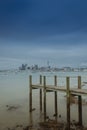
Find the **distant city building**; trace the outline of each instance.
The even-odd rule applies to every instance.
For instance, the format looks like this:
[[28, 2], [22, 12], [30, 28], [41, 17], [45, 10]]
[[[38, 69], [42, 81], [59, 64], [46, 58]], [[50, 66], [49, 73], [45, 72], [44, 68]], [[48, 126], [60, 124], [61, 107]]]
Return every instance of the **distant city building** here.
[[20, 66], [19, 69], [20, 70], [26, 70], [27, 68], [27, 64], [22, 64], [21, 68]]
[[30, 70], [34, 72], [43, 71], [44, 72], [48, 71], [46, 72], [50, 72], [55, 71], [53, 72], [62, 71], [66, 72], [69, 71], [77, 71], [75, 72], [82, 71], [87, 71], [87, 67], [71, 68], [73, 67], [64, 67], [60, 68], [56, 67], [51, 67], [49, 64], [49, 62], [47, 62], [47, 66], [43, 66], [39, 67], [38, 64], [32, 65], [33, 66], [29, 66], [26, 64], [22, 64], [20, 68], [19, 66], [19, 70]]

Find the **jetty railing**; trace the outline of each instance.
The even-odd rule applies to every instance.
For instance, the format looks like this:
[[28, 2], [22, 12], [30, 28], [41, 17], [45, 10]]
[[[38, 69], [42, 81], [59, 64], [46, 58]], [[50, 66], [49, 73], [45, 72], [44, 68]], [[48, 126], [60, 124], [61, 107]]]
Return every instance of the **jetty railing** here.
[[32, 112], [32, 90], [37, 89], [41, 90], [40, 91], [40, 97], [39, 95], [40, 101], [40, 111], [42, 111], [42, 90], [43, 92], [43, 100], [44, 116], [44, 123], [46, 120], [47, 115], [46, 108], [46, 101], [47, 103], [46, 97], [46, 93], [49, 92], [54, 92], [54, 98], [55, 114], [55, 120], [58, 121], [58, 103], [57, 99], [58, 99], [57, 95], [58, 93], [56, 92], [65, 92], [66, 94], [66, 98], [67, 98], [66, 102], [67, 110], [67, 126], [68, 130], [70, 130], [70, 98], [73, 94], [73, 96], [78, 96], [78, 122], [80, 126], [84, 125], [82, 123], [82, 95], [86, 95], [87, 97], [87, 89], [82, 89], [81, 86], [82, 86], [81, 83], [81, 76], [78, 76], [78, 84], [77, 88], [70, 88], [70, 78], [72, 78], [68, 76], [67, 78], [66, 76], [66, 83], [65, 87], [63, 86], [59, 86], [57, 82], [57, 76], [54, 76], [54, 85], [47, 85], [46, 82], [46, 76], [42, 76], [40, 75], [39, 83], [37, 84], [33, 84], [32, 81], [32, 77], [30, 74], [29, 79], [29, 90], [30, 88], [29, 95], [29, 112]]

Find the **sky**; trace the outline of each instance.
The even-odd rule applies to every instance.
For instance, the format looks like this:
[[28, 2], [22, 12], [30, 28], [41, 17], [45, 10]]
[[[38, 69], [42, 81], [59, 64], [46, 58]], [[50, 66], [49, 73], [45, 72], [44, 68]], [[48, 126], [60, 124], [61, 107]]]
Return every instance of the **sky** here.
[[37, 64], [40, 66], [46, 66], [48, 60], [50, 65], [55, 67], [76, 66], [86, 66], [87, 64], [87, 49], [86, 51], [87, 45], [87, 0], [0, 0], [0, 69], [13, 68], [19, 67], [22, 63], [26, 63], [31, 66], [33, 64]]

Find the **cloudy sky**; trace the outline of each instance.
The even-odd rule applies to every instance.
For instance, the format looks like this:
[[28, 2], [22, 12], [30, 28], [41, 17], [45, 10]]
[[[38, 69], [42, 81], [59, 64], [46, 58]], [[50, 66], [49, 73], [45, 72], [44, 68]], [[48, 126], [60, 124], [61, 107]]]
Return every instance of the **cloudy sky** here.
[[86, 65], [87, 63], [87, 0], [0, 0], [0, 68], [8, 68], [13, 67], [13, 68], [17, 67], [23, 63], [27, 63], [30, 65], [34, 64], [43, 65], [47, 65], [47, 62], [49, 59], [50, 65], [55, 66], [75, 66]]

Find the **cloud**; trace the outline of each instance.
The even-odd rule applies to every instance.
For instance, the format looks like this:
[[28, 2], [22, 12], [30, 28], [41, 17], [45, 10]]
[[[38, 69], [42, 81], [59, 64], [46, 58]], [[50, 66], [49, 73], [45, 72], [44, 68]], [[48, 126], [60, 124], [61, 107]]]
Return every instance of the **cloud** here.
[[11, 39], [15, 40], [15, 39], [27, 41], [33, 40], [34, 38], [39, 37], [44, 35], [44, 36], [52, 34], [62, 34], [74, 32], [78, 31], [82, 32], [80, 31], [86, 32], [87, 28], [87, 11], [86, 4], [87, 6], [87, 1], [84, 0], [84, 2], [80, 0], [70, 0], [72, 1], [66, 0], [43, 0], [45, 1], [37, 0], [24, 0], [26, 1], [20, 0], [12, 0], [14, 1], [9, 0], [9, 1], [2, 2], [4, 1], [0, 1], [0, 19], [1, 17], [0, 24], [0, 37], [6, 38], [7, 39]]

